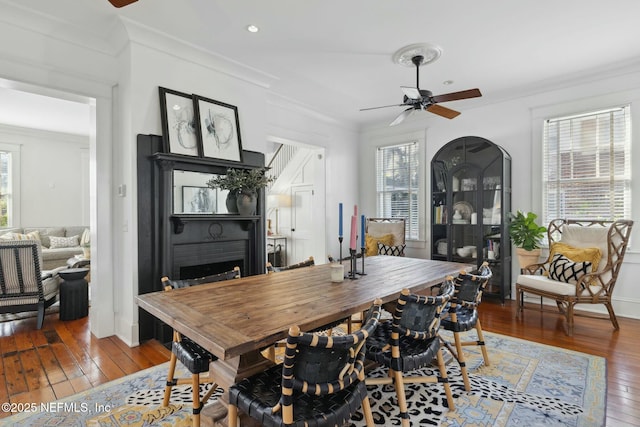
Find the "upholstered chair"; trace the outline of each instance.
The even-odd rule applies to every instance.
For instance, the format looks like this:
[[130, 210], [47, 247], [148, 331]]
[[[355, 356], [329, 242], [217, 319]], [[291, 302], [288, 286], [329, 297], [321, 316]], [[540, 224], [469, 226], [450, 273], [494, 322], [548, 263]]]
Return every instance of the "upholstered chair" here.
[[603, 304], [607, 310], [614, 329], [620, 329], [612, 303], [612, 296], [629, 241], [633, 224], [632, 220], [603, 221], [597, 220], [577, 220], [557, 219], [550, 222], [548, 229], [549, 257], [544, 263], [534, 264], [523, 268], [523, 273], [518, 276], [516, 283], [516, 294], [518, 305], [518, 316], [524, 313], [524, 293], [554, 300], [559, 310], [566, 318], [567, 334], [572, 336], [574, 327], [574, 307], [578, 304]]
[[49, 307], [57, 301], [60, 280], [56, 270], [41, 272], [41, 246], [38, 241], [30, 240], [10, 240], [0, 242], [0, 313], [17, 313], [31, 311], [37, 311], [37, 329], [41, 329], [44, 322], [45, 309]]

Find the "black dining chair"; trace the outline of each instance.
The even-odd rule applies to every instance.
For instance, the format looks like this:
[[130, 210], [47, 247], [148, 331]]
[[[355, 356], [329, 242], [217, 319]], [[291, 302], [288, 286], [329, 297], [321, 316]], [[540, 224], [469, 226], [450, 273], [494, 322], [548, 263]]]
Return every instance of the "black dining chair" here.
[[[455, 289], [446, 313], [441, 322], [441, 328], [453, 332], [455, 347], [441, 337], [442, 342], [456, 359], [460, 366], [466, 392], [471, 390], [463, 349], [464, 346], [479, 346], [483, 356], [484, 364], [489, 367], [490, 363], [485, 343], [480, 320], [478, 316], [478, 307], [481, 301], [482, 294], [492, 276], [492, 272], [487, 262], [484, 262], [477, 271], [467, 272], [461, 271], [454, 280]], [[476, 331], [477, 339], [462, 341], [460, 334], [472, 330]]]
[[[366, 342], [366, 358], [388, 368], [388, 376], [381, 378], [368, 377], [366, 381], [367, 385], [382, 384], [394, 384], [397, 396], [402, 426], [409, 426], [410, 422], [404, 387], [405, 383], [443, 383], [449, 410], [455, 410], [454, 401], [447, 375], [438, 334], [441, 314], [453, 294], [454, 286], [451, 277], [447, 277], [436, 296], [413, 295], [407, 288], [402, 291], [397, 301], [392, 321], [380, 322], [373, 335]], [[426, 376], [417, 371], [422, 368], [432, 366], [433, 360], [437, 360], [440, 375]]]
[[228, 427], [237, 427], [239, 410], [264, 426], [301, 426], [332, 427], [345, 425], [357, 410], [362, 407], [367, 426], [373, 427], [374, 423], [364, 379], [364, 343], [378, 325], [381, 301], [377, 298], [369, 311], [367, 320], [361, 329], [345, 336], [332, 337], [303, 332], [296, 325], [289, 329], [284, 363], [245, 379], [229, 388], [229, 398]]
[[[200, 375], [209, 371], [209, 364], [218, 359], [214, 355], [187, 337], [174, 330], [173, 335], [172, 350], [162, 406], [167, 407], [170, 401], [171, 393], [173, 387], [180, 384], [191, 384], [192, 388], [193, 411], [192, 422], [193, 427], [200, 427], [200, 414], [201, 410], [217, 387], [215, 379], [210, 376], [204, 377]], [[185, 288], [202, 284], [240, 278], [240, 268], [236, 266], [233, 270], [218, 274], [193, 279], [171, 280], [166, 276], [161, 279], [165, 291], [176, 289]], [[178, 360], [191, 372], [191, 378], [175, 378], [176, 364]], [[200, 392], [200, 384], [207, 384], [212, 383], [210, 390], [201, 397]]]

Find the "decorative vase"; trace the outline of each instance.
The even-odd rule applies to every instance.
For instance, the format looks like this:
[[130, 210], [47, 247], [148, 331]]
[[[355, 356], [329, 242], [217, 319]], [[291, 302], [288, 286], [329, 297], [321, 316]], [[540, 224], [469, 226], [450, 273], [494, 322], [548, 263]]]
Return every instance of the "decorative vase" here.
[[529, 251], [522, 248], [516, 248], [516, 253], [518, 258], [519, 265], [521, 270], [522, 269], [530, 265], [538, 263], [541, 252], [540, 248]]
[[234, 191], [229, 191], [227, 195], [226, 202], [226, 204], [227, 212], [233, 214], [238, 214], [239, 213], [237, 205], [237, 193]]
[[256, 210], [257, 202], [257, 193], [253, 192], [242, 192], [237, 195], [237, 210], [241, 216], [247, 216], [254, 215]]

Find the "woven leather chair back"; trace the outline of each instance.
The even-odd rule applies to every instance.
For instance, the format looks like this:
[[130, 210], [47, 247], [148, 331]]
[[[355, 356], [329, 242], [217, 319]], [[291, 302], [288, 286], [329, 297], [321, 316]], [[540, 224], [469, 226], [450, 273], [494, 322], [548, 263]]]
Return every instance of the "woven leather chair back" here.
[[451, 302], [452, 307], [459, 305], [474, 309], [480, 304], [483, 291], [488, 283], [492, 276], [492, 272], [488, 266], [488, 263], [484, 262], [477, 271], [469, 272], [461, 271], [458, 276], [454, 279], [455, 290]]
[[343, 389], [358, 380], [364, 368], [364, 343], [367, 337], [373, 333], [380, 319], [381, 307], [381, 301], [377, 300], [372, 307], [367, 321], [361, 329], [345, 336], [324, 336], [310, 333], [300, 332], [298, 326], [290, 327], [282, 372], [282, 394], [281, 401], [284, 412], [286, 407], [292, 404], [291, 394], [293, 390], [314, 395], [322, 395], [331, 394]]
[[[444, 308], [451, 298], [454, 291], [454, 287], [451, 280], [447, 280], [442, 284], [438, 296], [427, 296], [412, 294], [407, 290], [403, 290], [397, 302], [393, 320], [392, 330], [398, 333], [398, 337], [408, 337], [419, 340], [425, 340], [436, 337], [440, 326], [441, 314]], [[391, 342], [392, 347], [395, 342]]]

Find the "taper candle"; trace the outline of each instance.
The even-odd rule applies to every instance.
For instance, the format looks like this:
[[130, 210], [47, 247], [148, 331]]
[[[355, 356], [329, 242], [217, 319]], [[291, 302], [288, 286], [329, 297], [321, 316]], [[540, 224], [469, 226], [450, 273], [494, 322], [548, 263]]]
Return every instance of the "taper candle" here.
[[342, 238], [343, 236], [343, 203], [339, 203], [339, 237]]
[[363, 215], [361, 215], [361, 248], [364, 248], [365, 246], [365, 216]]
[[351, 226], [350, 245], [350, 249], [356, 249], [356, 245], [357, 243], [356, 239], [357, 227], [357, 221], [356, 216], [352, 216], [351, 219]]

